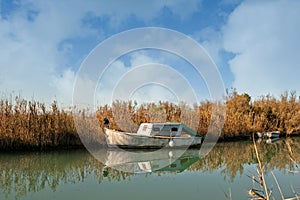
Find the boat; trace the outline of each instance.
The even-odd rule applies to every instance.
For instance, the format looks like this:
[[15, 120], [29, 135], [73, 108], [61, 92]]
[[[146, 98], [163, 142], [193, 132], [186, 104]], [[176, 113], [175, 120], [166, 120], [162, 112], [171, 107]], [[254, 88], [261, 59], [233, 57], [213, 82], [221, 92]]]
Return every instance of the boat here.
[[182, 123], [142, 123], [136, 133], [130, 132], [119, 131], [106, 128], [105, 129], [106, 142], [108, 147], [133, 148], [161, 148], [166, 147], [170, 148], [187, 147], [192, 147], [201, 145], [202, 141], [202, 136], [199, 135], [193, 130]]
[[255, 134], [259, 137], [257, 138], [263, 138], [264, 137], [264, 133], [262, 132], [258, 132]]
[[255, 134], [259, 137], [257, 138], [279, 138], [281, 133], [279, 132], [281, 131], [272, 131], [270, 132], [258, 132]]
[[271, 132], [267, 132], [265, 135], [269, 138], [276, 138], [280, 137], [280, 131], [273, 131]]

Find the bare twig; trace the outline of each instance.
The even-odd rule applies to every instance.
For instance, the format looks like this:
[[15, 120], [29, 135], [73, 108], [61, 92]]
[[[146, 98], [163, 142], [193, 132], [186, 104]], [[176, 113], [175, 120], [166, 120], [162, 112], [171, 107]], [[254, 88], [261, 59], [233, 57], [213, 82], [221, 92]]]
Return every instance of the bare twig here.
[[[290, 159], [294, 164], [296, 167], [297, 168], [298, 168], [298, 164], [294, 158], [292, 149], [288, 141], [285, 142], [285, 143], [289, 152]], [[295, 173], [300, 173], [300, 171], [296, 170], [289, 170], [289, 173], [292, 173], [297, 174]]]
[[260, 184], [260, 182], [254, 177], [256, 176], [252, 176], [252, 177], [248, 175], [245, 175], [257, 183]]
[[248, 192], [248, 193], [250, 196], [254, 196], [259, 197], [255, 199], [265, 199], [265, 197], [258, 192], [263, 192], [263, 191], [255, 189], [250, 189]]
[[264, 190], [265, 195], [265, 199], [268, 200], [270, 199], [269, 196], [268, 190], [265, 179], [263, 169], [263, 167], [259, 157], [259, 155], [255, 141], [254, 136], [253, 138], [253, 142], [255, 151], [259, 166], [260, 174]]
[[281, 196], [282, 200], [284, 200], [284, 196], [278, 182], [276, 177], [273, 172], [273, 170], [271, 173], [274, 179], [276, 184]]
[[224, 192], [226, 199], [231, 200], [232, 200], [231, 188], [229, 188], [229, 194], [228, 194], [225, 192]]
[[299, 200], [300, 198], [300, 197], [295, 190], [292, 184], [291, 187], [291, 188], [294, 194], [296, 199]]

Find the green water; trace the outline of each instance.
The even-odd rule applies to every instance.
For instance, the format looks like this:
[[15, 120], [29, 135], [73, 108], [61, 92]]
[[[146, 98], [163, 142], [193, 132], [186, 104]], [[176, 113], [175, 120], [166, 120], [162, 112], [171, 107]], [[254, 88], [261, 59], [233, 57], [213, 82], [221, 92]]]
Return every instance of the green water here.
[[[104, 165], [84, 150], [63, 151], [42, 153], [0, 153], [0, 199], [89, 199], [178, 199], [182, 200], [189, 199], [229, 199], [230, 194], [233, 199], [249, 199], [248, 190], [252, 188], [260, 189], [259, 184], [253, 182], [251, 177], [257, 175], [257, 161], [251, 141], [229, 142], [217, 144], [205, 158], [199, 158], [197, 150], [190, 150], [177, 159], [177, 150], [169, 150], [157, 154], [152, 152], [147, 156], [138, 156], [142, 152], [134, 152], [134, 158], [130, 154], [107, 150], [101, 150], [98, 155], [102, 156], [102, 162], [110, 163], [110, 168]], [[276, 183], [271, 172], [275, 174], [285, 198], [292, 197], [300, 193], [300, 168], [299, 164], [300, 158], [300, 138], [289, 138], [280, 140], [270, 144], [263, 142], [257, 144], [260, 155], [264, 168], [268, 188], [272, 189], [275, 199], [281, 199]], [[136, 173], [118, 171], [117, 169], [134, 169]], [[291, 146], [292, 152], [287, 149]]]

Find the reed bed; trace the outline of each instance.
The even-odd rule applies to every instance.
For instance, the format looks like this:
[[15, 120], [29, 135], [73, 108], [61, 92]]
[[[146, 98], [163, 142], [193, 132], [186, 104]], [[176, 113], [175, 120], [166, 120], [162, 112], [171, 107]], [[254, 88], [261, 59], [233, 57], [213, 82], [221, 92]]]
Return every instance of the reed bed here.
[[[245, 138], [250, 137], [252, 133], [259, 131], [267, 131], [278, 130], [288, 135], [296, 135], [300, 133], [300, 98], [296, 96], [295, 92], [285, 93], [278, 99], [269, 95], [254, 100], [247, 94], [238, 94], [235, 90], [228, 92], [225, 98], [225, 108], [216, 103], [208, 101], [204, 101], [199, 104], [189, 105], [182, 103], [176, 104], [169, 102], [147, 103], [140, 104], [132, 101], [116, 101], [111, 105], [107, 105], [99, 106], [95, 114], [87, 115], [84, 111], [73, 113], [72, 109], [65, 110], [58, 107], [57, 101], [49, 105], [35, 101], [28, 101], [17, 96], [14, 100], [0, 99], [0, 149], [7, 150], [35, 149], [40, 150], [59, 147], [70, 148], [75, 146], [79, 147], [83, 147], [82, 143], [80, 139], [86, 139], [90, 142], [94, 141], [101, 144], [105, 141], [102, 128], [104, 127], [103, 120], [106, 118], [110, 120], [109, 127], [117, 130], [130, 131], [137, 131], [139, 125], [144, 122], [180, 122], [184, 123], [204, 136], [207, 132], [209, 127], [219, 123], [225, 122], [221, 134], [221, 139], [230, 140], [236, 138]], [[224, 120], [222, 115], [212, 116], [212, 110], [213, 108], [220, 112], [226, 109], [226, 117]], [[80, 132], [80, 138], [77, 132]], [[74, 121], [76, 116], [76, 124]]]
[[[234, 90], [225, 96], [226, 119], [221, 134], [221, 138], [226, 139], [230, 139], [240, 137], [249, 137], [254, 133], [260, 131], [271, 131], [278, 130], [287, 135], [298, 135], [300, 132], [300, 97], [297, 97], [295, 92], [286, 92], [278, 99], [272, 96], [268, 95], [252, 101], [248, 94], [239, 94]], [[135, 102], [130, 101], [126, 102], [122, 101], [116, 101], [110, 106], [107, 105], [98, 107], [97, 117], [102, 127], [105, 127], [102, 123], [105, 118], [109, 119], [111, 128], [127, 131], [136, 131], [140, 123], [145, 122], [165, 122], [169, 121], [182, 122], [194, 129], [201, 135], [206, 135], [212, 119], [212, 108], [221, 108], [215, 103], [208, 101], [204, 101], [197, 105], [190, 106], [183, 103], [177, 104], [166, 102], [151, 103], [139, 105]], [[223, 116], [219, 115], [220, 119]]]
[[73, 119], [72, 112], [67, 112], [57, 107], [57, 102], [53, 102], [48, 109], [45, 104], [35, 101], [29, 101], [16, 97], [14, 101], [4, 100], [0, 100], [0, 150], [21, 150], [25, 149], [29, 150], [36, 149], [41, 150], [49, 148], [65, 147], [69, 148], [72, 146], [80, 146], [81, 142], [76, 132]]

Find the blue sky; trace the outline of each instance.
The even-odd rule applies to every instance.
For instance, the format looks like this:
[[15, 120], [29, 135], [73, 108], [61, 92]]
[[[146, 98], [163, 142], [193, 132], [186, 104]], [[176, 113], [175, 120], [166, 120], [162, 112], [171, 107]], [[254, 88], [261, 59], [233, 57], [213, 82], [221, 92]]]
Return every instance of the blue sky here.
[[[208, 0], [183, 0], [171, 1], [167, 0], [141, 1], [104, 1], [100, 0], [76, 1], [62, 1], [0, 0], [0, 91], [2, 95], [19, 94], [26, 98], [34, 98], [46, 102], [55, 99], [67, 105], [71, 102], [74, 81], [78, 70], [82, 62], [96, 45], [113, 35], [130, 29], [150, 26], [167, 28], [178, 31], [191, 37], [200, 43], [204, 47], [218, 67], [226, 88], [236, 88], [240, 92], [246, 92], [255, 97], [266, 94], [272, 94], [277, 96], [287, 90], [296, 90], [299, 95], [300, 89], [299, 77], [300, 73], [299, 61], [300, 43], [299, 37], [300, 33], [299, 21], [300, 17], [300, 2], [295, 0], [276, 0], [272, 1], [256, 0], [243, 1], [237, 0], [212, 1]], [[162, 60], [150, 52], [137, 52], [121, 62], [114, 73], [121, 73], [123, 68], [134, 63], [157, 62]], [[207, 97], [207, 94], [197, 94], [198, 97]]]

